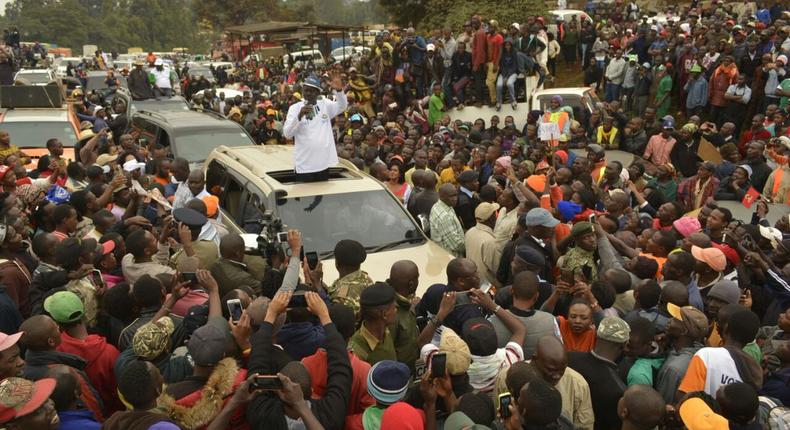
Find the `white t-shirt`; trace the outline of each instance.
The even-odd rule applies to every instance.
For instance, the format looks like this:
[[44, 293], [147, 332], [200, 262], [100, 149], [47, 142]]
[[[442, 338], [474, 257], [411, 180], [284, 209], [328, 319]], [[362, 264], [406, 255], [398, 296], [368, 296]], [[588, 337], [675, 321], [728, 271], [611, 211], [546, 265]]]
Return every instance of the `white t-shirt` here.
[[493, 390], [495, 386], [497, 376], [502, 370], [506, 370], [514, 363], [518, 361], [524, 361], [524, 353], [521, 345], [511, 341], [503, 348], [499, 348], [494, 354], [487, 356], [480, 356], [472, 355], [472, 362], [468, 370], [469, 380], [471, 386], [476, 390], [487, 392]]
[[161, 71], [154, 69], [151, 72], [155, 79], [155, 85], [160, 88], [171, 88], [170, 73], [168, 70], [164, 69]]

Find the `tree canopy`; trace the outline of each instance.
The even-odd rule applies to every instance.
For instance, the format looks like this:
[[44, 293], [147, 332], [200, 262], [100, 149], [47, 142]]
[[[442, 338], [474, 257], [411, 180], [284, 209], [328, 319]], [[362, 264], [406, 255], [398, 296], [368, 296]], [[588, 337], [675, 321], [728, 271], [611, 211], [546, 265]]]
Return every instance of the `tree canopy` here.
[[386, 2], [382, 3], [386, 10], [390, 15], [390, 20], [401, 26], [412, 25], [422, 30], [430, 30], [447, 26], [457, 31], [461, 28], [464, 22], [475, 12], [482, 14], [487, 19], [497, 19], [503, 27], [513, 22], [525, 21], [527, 17], [537, 15], [544, 16], [547, 11], [545, 1], [541, 0], [512, 0], [504, 2], [497, 0], [405, 0]]

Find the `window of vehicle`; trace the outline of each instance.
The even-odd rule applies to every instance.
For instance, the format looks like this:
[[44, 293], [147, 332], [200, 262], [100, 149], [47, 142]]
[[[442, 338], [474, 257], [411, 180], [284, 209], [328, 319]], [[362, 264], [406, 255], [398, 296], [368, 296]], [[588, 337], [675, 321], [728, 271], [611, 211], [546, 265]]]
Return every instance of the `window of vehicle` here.
[[[573, 109], [573, 113], [574, 119], [577, 119], [583, 117], [582, 113], [580, 109], [582, 106], [582, 100], [580, 96], [574, 95], [562, 95], [563, 99], [563, 105], [569, 106]], [[545, 111], [549, 108], [551, 99], [554, 95], [539, 96], [540, 106], [541, 110]]]
[[140, 138], [145, 139], [149, 141], [156, 141], [159, 129], [157, 125], [141, 116], [134, 116], [132, 122], [132, 128], [133, 132], [137, 134]]
[[12, 143], [20, 147], [37, 148], [46, 148], [46, 141], [52, 138], [58, 138], [65, 147], [75, 146], [77, 139], [76, 132], [71, 124], [67, 122], [5, 122], [0, 125], [0, 129], [6, 130], [9, 134]]
[[214, 148], [221, 144], [230, 147], [249, 145], [255, 144], [246, 133], [240, 129], [224, 128], [226, 129], [195, 129], [185, 130], [175, 136], [176, 147], [174, 151], [176, 155], [195, 163], [203, 162]]
[[[236, 179], [233, 175], [228, 174], [226, 170], [222, 169], [222, 180], [221, 182], [223, 187], [222, 192], [218, 195], [220, 207], [224, 210], [228, 217], [238, 225], [242, 219], [241, 215], [242, 209], [242, 195], [244, 191], [243, 187]], [[211, 168], [208, 172], [211, 173]]]
[[248, 189], [244, 194], [242, 198], [244, 201], [241, 224], [242, 228], [246, 233], [260, 234], [262, 227], [261, 221], [265, 210], [260, 196], [262, 195], [258, 189]]
[[286, 198], [277, 201], [278, 214], [284, 225], [301, 231], [305, 250], [315, 251], [324, 256], [331, 255], [336, 243], [342, 239], [350, 239], [358, 241], [369, 251], [376, 251], [393, 248], [414, 246], [424, 242], [423, 236], [419, 233], [418, 228], [400, 205], [384, 190], [369, 191], [305, 197]]

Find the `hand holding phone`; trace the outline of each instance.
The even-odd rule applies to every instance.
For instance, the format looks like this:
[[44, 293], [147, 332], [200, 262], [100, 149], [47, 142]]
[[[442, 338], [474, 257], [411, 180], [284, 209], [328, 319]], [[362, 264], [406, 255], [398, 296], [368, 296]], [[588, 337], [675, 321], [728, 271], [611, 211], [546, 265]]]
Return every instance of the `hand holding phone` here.
[[228, 309], [231, 320], [235, 322], [239, 321], [241, 317], [243, 309], [240, 299], [230, 299], [226, 301], [226, 305]]
[[499, 394], [498, 398], [499, 410], [499, 414], [501, 418], [508, 418], [512, 415], [509, 407], [512, 402], [512, 396], [510, 392], [506, 392]]
[[250, 390], [263, 390], [270, 391], [279, 390], [283, 389], [283, 385], [281, 379], [276, 375], [259, 375], [255, 377], [250, 385]]
[[446, 353], [435, 353], [431, 358], [431, 378], [440, 378], [445, 376], [446, 372], [446, 360], [447, 358]]

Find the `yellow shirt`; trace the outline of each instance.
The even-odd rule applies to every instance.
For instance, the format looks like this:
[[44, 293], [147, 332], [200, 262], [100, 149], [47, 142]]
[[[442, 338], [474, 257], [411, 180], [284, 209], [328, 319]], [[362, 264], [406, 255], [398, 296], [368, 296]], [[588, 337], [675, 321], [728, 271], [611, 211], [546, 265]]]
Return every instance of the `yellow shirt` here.
[[[439, 186], [440, 186], [446, 183], [450, 183], [457, 186], [458, 184], [457, 180], [457, 176], [455, 172], [451, 167], [442, 170], [439, 176]], [[469, 166], [464, 166], [463, 171], [471, 170]]]

